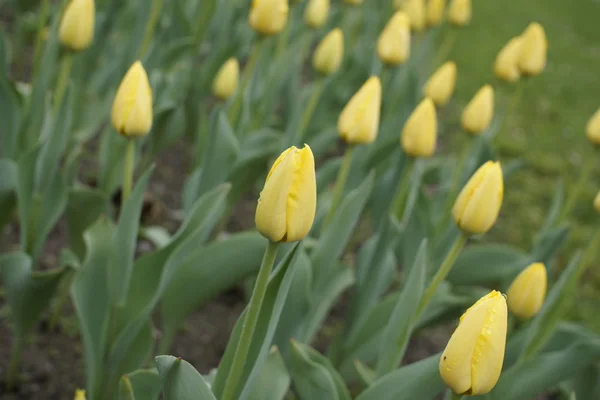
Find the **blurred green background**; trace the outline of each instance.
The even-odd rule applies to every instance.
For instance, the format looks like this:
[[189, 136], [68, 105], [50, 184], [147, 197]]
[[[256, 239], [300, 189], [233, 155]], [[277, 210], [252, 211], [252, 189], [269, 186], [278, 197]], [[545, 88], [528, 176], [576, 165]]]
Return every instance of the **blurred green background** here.
[[[585, 126], [589, 118], [600, 106], [600, 30], [597, 25], [600, 15], [600, 2], [592, 0], [473, 0], [473, 20], [469, 26], [459, 29], [449, 57], [458, 63], [457, 101], [443, 115], [454, 128], [449, 129], [447, 139], [454, 150], [465, 143], [466, 135], [459, 130], [458, 119], [462, 108], [483, 84], [492, 82], [497, 90], [496, 102], [499, 112], [506, 110], [516, 89], [514, 85], [501, 84], [493, 75], [493, 63], [497, 53], [511, 37], [519, 35], [530, 22], [538, 21], [545, 27], [549, 43], [548, 64], [543, 74], [526, 82], [522, 80], [518, 84], [526, 84], [520, 106], [510, 118], [505, 129], [494, 141], [502, 160], [520, 156], [527, 164], [505, 185], [505, 201], [500, 222], [494, 230], [493, 236], [526, 249], [530, 249], [536, 231], [542, 226], [559, 181], [563, 179], [568, 190], [574, 186], [586, 158], [599, 156], [585, 137]], [[598, 167], [596, 163], [593, 180], [586, 184], [569, 222], [572, 228], [568, 244], [561, 250], [561, 261], [563, 265], [576, 249], [586, 245], [600, 222], [592, 206], [593, 197], [600, 188]], [[572, 318], [582, 320], [596, 332], [600, 332], [600, 267], [598, 260], [600, 252], [596, 251], [595, 263], [590, 269], [579, 291], [577, 305], [572, 312]]]

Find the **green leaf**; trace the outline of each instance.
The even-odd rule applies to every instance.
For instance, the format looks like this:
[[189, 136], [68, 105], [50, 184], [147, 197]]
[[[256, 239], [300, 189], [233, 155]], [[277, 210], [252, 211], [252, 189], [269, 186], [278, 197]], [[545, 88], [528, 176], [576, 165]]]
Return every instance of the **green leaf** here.
[[119, 386], [119, 393], [124, 393], [125, 395], [120, 397], [119, 400], [158, 400], [161, 390], [161, 382], [158, 372], [154, 369], [144, 369], [140, 370], [137, 370], [122, 377]]
[[123, 162], [127, 143], [127, 139], [115, 132], [112, 127], [107, 125], [101, 134], [98, 156], [99, 156], [98, 187], [106, 193], [110, 195], [122, 184]]
[[159, 356], [154, 359], [163, 384], [163, 394], [164, 400], [216, 400], [216, 398], [203, 378], [195, 369], [192, 365], [182, 359], [171, 356]]
[[0, 182], [0, 228], [9, 222], [15, 210], [16, 204], [17, 173], [17, 167], [15, 163], [8, 159], [0, 159], [0, 176], [2, 176], [2, 180]]
[[532, 259], [538, 262], [542, 262], [548, 266], [550, 265], [554, 257], [565, 242], [568, 236], [569, 229], [566, 227], [557, 227], [549, 230], [543, 233], [536, 242], [532, 251]]
[[564, 182], [565, 181], [561, 180], [557, 183], [554, 195], [553, 200], [545, 220], [544, 224], [540, 230], [542, 236], [556, 223], [559, 217], [562, 210], [565, 198], [565, 187]]
[[354, 360], [354, 364], [356, 371], [364, 386], [369, 386], [377, 379], [377, 375], [376, 371], [364, 364], [359, 360]]
[[[245, 400], [253, 389], [252, 386], [256, 384], [256, 378], [262, 369], [270, 347], [290, 288], [294, 273], [294, 267], [299, 253], [298, 251], [299, 245], [296, 245], [279, 264], [271, 276], [261, 308], [242, 377], [240, 381], [235, 398], [241, 400]], [[223, 393], [225, 382], [230, 371], [234, 355], [238, 345], [242, 324], [247, 312], [244, 312], [239, 318], [230, 337], [228, 344], [219, 366], [213, 385], [213, 391], [218, 397]]]
[[350, 394], [344, 383], [342, 378], [328, 359], [309, 346], [292, 340], [291, 374], [295, 389], [301, 400], [351, 400]]
[[129, 198], [126, 200], [121, 212], [113, 240], [113, 249], [110, 266], [108, 272], [109, 289], [111, 294], [111, 304], [121, 307], [124, 306], [131, 280], [141, 212], [145, 190], [153, 171], [154, 167], [150, 167], [137, 182]]
[[83, 234], [97, 219], [103, 213], [107, 211], [109, 200], [105, 193], [96, 188], [76, 187], [70, 190], [67, 203], [66, 215], [70, 249], [81, 259], [85, 259], [85, 244]]
[[415, 325], [415, 315], [422, 296], [424, 291], [428, 268], [428, 261], [427, 256], [428, 250], [427, 243], [427, 239], [424, 239], [419, 247], [415, 261], [410, 271], [403, 289], [394, 308], [387, 326], [384, 332], [381, 343], [377, 365], [377, 376], [382, 376], [391, 371], [398, 366], [403, 357], [410, 338]]
[[[22, 121], [23, 110], [21, 97], [13, 83], [9, 81], [8, 76], [4, 73], [0, 72], [0, 119], [3, 127], [0, 132], [0, 156], [12, 159], [17, 159], [18, 143], [18, 137]], [[0, 43], [4, 43], [3, 38], [0, 38]]]
[[256, 382], [246, 400], [283, 400], [288, 392], [291, 380], [282, 357], [277, 347], [273, 346], [270, 350], [265, 364], [258, 377]]
[[28, 250], [33, 247], [34, 235], [30, 228], [31, 220], [36, 217], [29, 215], [33, 210], [33, 201], [35, 190], [35, 164], [42, 146], [36, 146], [35, 148], [25, 153], [19, 158], [17, 166], [17, 203], [19, 212], [20, 238], [21, 248]]
[[356, 400], [411, 400], [415, 399], [424, 400], [432, 399], [445, 388], [439, 373], [438, 367], [440, 354], [436, 354], [426, 359], [403, 367], [395, 370], [387, 374], [376, 381], [357, 397]]

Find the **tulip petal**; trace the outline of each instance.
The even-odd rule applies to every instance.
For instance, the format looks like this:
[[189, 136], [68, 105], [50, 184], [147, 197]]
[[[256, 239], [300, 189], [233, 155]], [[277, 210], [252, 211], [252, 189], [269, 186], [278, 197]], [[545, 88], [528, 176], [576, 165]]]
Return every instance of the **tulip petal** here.
[[303, 149], [295, 152], [293, 157], [296, 167], [293, 176], [287, 203], [287, 233], [283, 240], [289, 242], [300, 240], [306, 236], [312, 227], [316, 211], [316, 183], [314, 155], [307, 144]]
[[528, 319], [534, 316], [541, 308], [545, 298], [547, 286], [547, 275], [544, 263], [533, 263], [520, 273], [511, 284], [507, 292], [508, 300], [508, 304], [511, 312], [520, 318], [524, 319]]
[[480, 184], [475, 190], [462, 216], [462, 222], [467, 230], [475, 232], [485, 232], [491, 228], [496, 220], [502, 203], [503, 193], [503, 185], [502, 172], [499, 163], [492, 163]]

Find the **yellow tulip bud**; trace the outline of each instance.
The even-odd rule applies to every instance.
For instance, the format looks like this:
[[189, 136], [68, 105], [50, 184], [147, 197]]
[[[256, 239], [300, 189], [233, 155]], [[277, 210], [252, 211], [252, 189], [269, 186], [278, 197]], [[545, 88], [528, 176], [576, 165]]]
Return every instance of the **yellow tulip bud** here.
[[594, 199], [594, 207], [597, 212], [600, 213], [600, 192], [598, 192]]
[[453, 93], [456, 85], [457, 68], [455, 63], [451, 61], [448, 61], [439, 68], [429, 79], [425, 85], [424, 90], [425, 96], [430, 97], [438, 107], [445, 105], [449, 100]]
[[592, 116], [589, 120], [586, 126], [586, 135], [589, 140], [596, 145], [600, 145], [600, 108]]
[[378, 131], [380, 119], [381, 97], [382, 92], [380, 78], [372, 75], [354, 95], [347, 104], [341, 114], [338, 120], [338, 131], [341, 137], [348, 143], [356, 144], [361, 143], [365, 144], [373, 142], [376, 138]]
[[491, 85], [488, 84], [481, 88], [467, 105], [462, 114], [461, 121], [463, 127], [469, 134], [478, 135], [485, 131], [489, 126], [492, 120], [494, 111], [494, 91]]
[[430, 26], [439, 26], [442, 22], [446, 5], [446, 0], [429, 0], [427, 4], [427, 9], [426, 16], [427, 24]]
[[86, 400], [86, 392], [85, 390], [77, 389], [75, 393], [75, 395], [74, 400]]
[[289, 9], [287, 0], [253, 0], [251, 6], [249, 17], [249, 23], [253, 30], [264, 35], [274, 35], [283, 30], [287, 22]]
[[303, 239], [311, 229], [314, 220], [316, 209], [316, 185], [315, 166], [313, 154], [309, 146], [305, 145], [304, 149], [298, 149], [293, 146], [282, 153], [274, 163], [268, 175], [263, 189], [260, 194], [256, 211], [255, 220], [258, 232], [273, 242], [291, 242]]
[[329, 10], [330, 6], [330, 0], [310, 0], [307, 5], [305, 9], [304, 16], [304, 20], [307, 25], [313, 28], [318, 28], [322, 26], [327, 20]]
[[471, 0], [452, 0], [449, 6], [448, 17], [449, 21], [453, 24], [457, 26], [464, 26], [468, 24], [471, 20], [472, 16], [472, 9]]
[[146, 72], [140, 61], [136, 61], [130, 68], [123, 79], [117, 91], [113, 102], [111, 118], [112, 124], [116, 131], [125, 136], [144, 136], [149, 133], [152, 126], [153, 113], [152, 106], [152, 93]]
[[407, 0], [403, 2], [402, 10], [405, 11], [409, 18], [412, 30], [418, 32], [422, 31], [425, 27], [426, 23], [426, 13], [425, 4], [424, 0]]
[[509, 82], [514, 82], [520, 79], [519, 61], [522, 42], [522, 37], [514, 37], [507, 43], [497, 55], [494, 65], [494, 73], [499, 78]]
[[480, 167], [470, 179], [462, 190], [457, 198], [452, 211], [457, 226], [466, 233], [475, 234], [481, 234], [487, 232], [494, 224], [497, 218], [502, 204], [503, 196], [503, 175], [500, 163], [496, 162], [488, 161]]
[[524, 75], [529, 75], [534, 76], [539, 74], [544, 70], [546, 63], [548, 45], [544, 29], [540, 24], [535, 22], [530, 24], [522, 36], [523, 40], [520, 51], [519, 62], [519, 68]]
[[81, 51], [87, 49], [93, 40], [95, 21], [95, 7], [94, 0], [71, 0], [66, 8], [60, 24], [59, 33], [60, 44], [73, 51]]
[[413, 112], [407, 121], [402, 132], [401, 142], [404, 152], [408, 155], [414, 157], [429, 157], [434, 153], [437, 139], [437, 121], [435, 105], [430, 98], [424, 98]]
[[507, 331], [507, 321], [508, 317], [506, 299], [499, 291], [493, 291], [480, 299], [462, 315], [458, 326], [452, 335], [440, 359], [439, 366], [440, 375], [444, 381], [456, 394], [479, 395], [489, 393], [496, 384], [501, 372], [504, 359]]
[[313, 66], [315, 70], [325, 75], [328, 75], [336, 72], [339, 68], [343, 59], [344, 47], [344, 40], [342, 31], [338, 27], [329, 32], [318, 45], [313, 56]]
[[511, 284], [507, 292], [507, 299], [509, 310], [515, 315], [521, 319], [529, 319], [536, 315], [542, 307], [546, 295], [547, 283], [547, 274], [545, 265], [542, 263], [533, 263], [520, 273]]
[[236, 58], [232, 57], [225, 62], [218, 72], [213, 81], [212, 90], [215, 96], [220, 99], [225, 100], [234, 94], [238, 87], [239, 75], [239, 64]]
[[392, 17], [383, 30], [379, 37], [377, 45], [377, 50], [379, 58], [385, 63], [389, 65], [400, 65], [408, 60], [410, 53], [410, 24], [408, 16], [405, 12], [398, 11]]

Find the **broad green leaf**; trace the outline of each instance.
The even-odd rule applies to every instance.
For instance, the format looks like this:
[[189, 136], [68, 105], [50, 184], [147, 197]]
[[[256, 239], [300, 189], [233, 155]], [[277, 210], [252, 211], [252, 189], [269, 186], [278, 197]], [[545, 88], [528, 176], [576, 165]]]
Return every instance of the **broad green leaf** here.
[[66, 208], [69, 188], [69, 184], [62, 173], [56, 173], [52, 178], [45, 192], [36, 197], [40, 202], [34, 202], [34, 211], [32, 226], [30, 233], [35, 232], [35, 236], [31, 244], [31, 254], [36, 258], [41, 251], [47, 237], [60, 218]]
[[350, 394], [342, 378], [328, 359], [309, 346], [296, 341], [292, 339], [291, 366], [291, 374], [295, 389], [301, 400], [351, 400]]
[[425, 400], [432, 399], [444, 389], [444, 385], [439, 374], [438, 366], [440, 354], [436, 354], [426, 359], [403, 367], [395, 370], [380, 378], [359, 395], [355, 400], [415, 400], [413, 399]]
[[35, 167], [41, 147], [37, 145], [35, 148], [25, 153], [19, 158], [17, 166], [17, 204], [19, 212], [20, 238], [21, 247], [29, 253], [35, 239], [35, 235], [30, 227], [31, 221], [36, 219], [35, 215], [30, 215], [34, 208], [33, 204], [35, 191]]
[[85, 244], [83, 234], [97, 219], [101, 214], [106, 212], [109, 203], [109, 199], [104, 192], [98, 189], [85, 187], [76, 187], [70, 189], [67, 204], [66, 213], [67, 224], [69, 239], [69, 247], [80, 259], [84, 259], [85, 255]]
[[216, 400], [215, 396], [211, 391], [207, 383], [191, 364], [179, 358], [164, 355], [156, 357], [155, 361], [163, 384], [163, 394], [164, 400]]
[[596, 399], [600, 398], [600, 363], [595, 365], [590, 365], [578, 373], [572, 380], [569, 386], [575, 394], [575, 399]]
[[108, 272], [109, 289], [111, 293], [111, 303], [116, 306], [123, 307], [125, 302], [130, 284], [133, 269], [135, 250], [139, 227], [141, 212], [145, 190], [153, 171], [154, 167], [150, 167], [144, 174], [136, 184], [130, 196], [125, 202], [122, 208], [113, 240], [113, 249], [110, 266]]
[[377, 375], [376, 371], [372, 369], [368, 366], [364, 364], [358, 359], [354, 361], [354, 366], [356, 370], [358, 376], [362, 382], [364, 386], [369, 386], [377, 379]]
[[393, 310], [389, 321], [382, 338], [377, 365], [377, 376], [383, 376], [397, 367], [402, 359], [404, 354], [416, 322], [415, 315], [422, 296], [424, 291], [428, 268], [427, 252], [428, 254], [427, 239], [424, 239], [419, 248], [414, 264], [411, 268], [403, 289]]
[[132, 393], [134, 397], [126, 397], [118, 400], [157, 400], [161, 391], [161, 382], [158, 372], [154, 369], [141, 369], [123, 376], [120, 382], [120, 392]]
[[[245, 400], [253, 389], [252, 386], [256, 384], [256, 379], [263, 367], [274, 337], [277, 326], [290, 288], [294, 273], [294, 268], [297, 258], [299, 245], [296, 245], [279, 264], [271, 276], [259, 315], [242, 377], [238, 383], [237, 392], [235, 398], [241, 400]], [[225, 382], [230, 371], [234, 355], [238, 345], [242, 324], [247, 312], [244, 312], [239, 318], [230, 337], [227, 347], [219, 365], [218, 371], [213, 384], [213, 391], [218, 397], [223, 393]]]
[[258, 377], [256, 382], [246, 400], [283, 400], [288, 392], [291, 380], [282, 357], [277, 347], [273, 346], [270, 350], [265, 364]]

